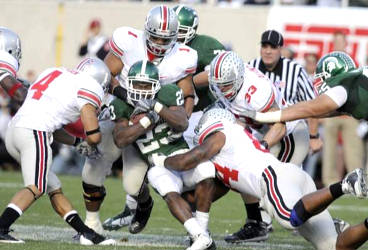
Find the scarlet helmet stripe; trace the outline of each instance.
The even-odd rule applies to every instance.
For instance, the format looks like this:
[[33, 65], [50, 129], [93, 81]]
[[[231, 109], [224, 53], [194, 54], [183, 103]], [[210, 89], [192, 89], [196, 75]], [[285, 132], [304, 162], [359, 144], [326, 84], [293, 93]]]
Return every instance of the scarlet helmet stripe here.
[[1, 69], [5, 70], [10, 73], [15, 77], [16, 75], [16, 69], [15, 71], [14, 67], [7, 63], [2, 61], [0, 61], [0, 71]]
[[215, 70], [214, 68], [215, 72], [214, 72], [215, 74], [215, 78], [218, 79], [220, 74], [220, 68], [222, 67], [220, 67], [223, 60], [228, 53], [226, 52], [225, 52], [221, 54], [217, 61], [215, 65]]
[[123, 51], [117, 46], [113, 40], [112, 38], [109, 42], [110, 47], [113, 53], [118, 56], [122, 56], [123, 55]]
[[166, 5], [162, 5], [161, 7], [162, 15], [162, 30], [167, 30], [168, 26], [168, 10]]

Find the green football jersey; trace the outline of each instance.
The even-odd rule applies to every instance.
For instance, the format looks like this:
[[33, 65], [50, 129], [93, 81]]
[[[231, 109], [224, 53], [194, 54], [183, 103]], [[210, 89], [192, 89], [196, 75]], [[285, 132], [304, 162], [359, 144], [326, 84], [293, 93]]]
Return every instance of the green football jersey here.
[[[197, 70], [195, 74], [204, 71], [206, 66], [209, 65], [215, 56], [222, 51], [225, 50], [224, 46], [218, 41], [214, 38], [204, 35], [199, 35], [197, 34], [187, 45], [193, 49], [196, 50], [198, 55]], [[214, 98], [210, 92], [208, 87], [204, 87], [202, 88], [196, 88], [196, 93], [199, 99], [199, 101], [195, 107], [194, 106], [194, 111], [202, 110], [215, 101]]]
[[368, 68], [358, 68], [358, 69], [343, 73], [335, 77], [330, 78], [326, 80], [325, 84], [330, 87], [341, 86], [345, 88], [347, 92], [347, 100], [344, 105], [340, 107], [337, 111], [345, 113], [352, 115], [355, 119], [363, 119], [368, 120]]
[[[190, 149], [182, 136], [173, 140], [171, 136], [174, 132], [164, 120], [160, 119], [154, 128], [138, 138], [134, 144], [139, 150], [143, 158], [149, 163], [150, 154], [161, 153], [167, 156], [179, 150], [186, 149]], [[173, 106], [180, 106], [184, 104], [183, 94], [181, 89], [177, 86], [173, 84], [168, 84], [161, 87], [155, 98], [161, 103], [168, 107]], [[109, 107], [111, 120], [117, 120], [121, 118], [129, 119], [134, 109], [135, 108], [125, 101], [117, 98], [110, 103]]]

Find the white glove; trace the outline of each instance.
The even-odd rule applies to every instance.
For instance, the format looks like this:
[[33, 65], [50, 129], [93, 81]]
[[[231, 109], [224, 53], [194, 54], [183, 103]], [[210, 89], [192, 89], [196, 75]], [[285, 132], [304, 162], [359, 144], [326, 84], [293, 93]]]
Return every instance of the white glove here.
[[96, 146], [92, 146], [87, 143], [87, 141], [82, 141], [75, 146], [76, 150], [78, 153], [91, 159], [98, 159], [102, 156], [100, 152], [98, 150]]

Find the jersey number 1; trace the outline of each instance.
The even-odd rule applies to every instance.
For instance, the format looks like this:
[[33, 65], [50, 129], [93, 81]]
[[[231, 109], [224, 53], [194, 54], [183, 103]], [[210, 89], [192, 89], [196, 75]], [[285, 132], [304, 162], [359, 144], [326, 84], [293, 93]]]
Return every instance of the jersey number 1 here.
[[37, 82], [33, 84], [31, 88], [32, 90], [36, 90], [33, 95], [32, 98], [38, 100], [42, 97], [43, 93], [48, 87], [50, 83], [62, 73], [61, 71], [55, 70], [50, 73]]

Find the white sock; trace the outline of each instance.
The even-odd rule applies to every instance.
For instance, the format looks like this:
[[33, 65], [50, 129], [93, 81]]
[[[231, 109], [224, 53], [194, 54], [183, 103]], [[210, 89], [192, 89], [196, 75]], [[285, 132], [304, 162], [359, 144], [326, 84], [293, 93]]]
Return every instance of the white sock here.
[[196, 211], [196, 219], [203, 230], [207, 232], [208, 230], [209, 214], [209, 213], [204, 212]]
[[100, 220], [99, 217], [99, 211], [94, 212], [86, 211], [86, 221], [93, 221]]
[[137, 207], [137, 201], [132, 197], [128, 194], [126, 196], [126, 204], [129, 208], [131, 210], [135, 210]]
[[202, 233], [204, 233], [204, 231], [198, 223], [196, 219], [195, 218], [191, 218], [184, 222], [184, 226], [188, 233], [192, 236], [196, 236]]

